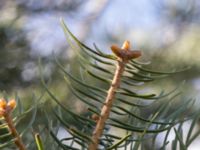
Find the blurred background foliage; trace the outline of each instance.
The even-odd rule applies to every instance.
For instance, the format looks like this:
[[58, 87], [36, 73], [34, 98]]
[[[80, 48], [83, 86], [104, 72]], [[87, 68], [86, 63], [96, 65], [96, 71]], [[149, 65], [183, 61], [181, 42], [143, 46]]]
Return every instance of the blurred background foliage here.
[[[161, 91], [166, 90], [179, 84], [186, 79], [186, 84], [181, 88], [185, 92], [181, 98], [188, 99], [189, 97], [197, 99], [197, 108], [199, 107], [200, 91], [200, 34], [200, 1], [196, 0], [142, 0], [138, 1], [128, 0], [124, 1], [118, 0], [49, 0], [0, 0], [0, 90], [12, 95], [15, 91], [27, 105], [31, 98], [33, 93], [39, 97], [44, 91], [41, 85], [39, 71], [38, 58], [41, 58], [43, 65], [42, 71], [46, 80], [50, 83], [50, 88], [65, 104], [70, 106], [81, 112], [86, 110], [79, 101], [73, 103], [72, 107], [71, 100], [76, 101], [71, 95], [63, 81], [62, 76], [58, 71], [53, 59], [53, 52], [65, 65], [72, 63], [77, 76], [80, 76], [76, 55], [69, 47], [65, 39], [64, 34], [60, 26], [59, 18], [63, 18], [73, 33], [82, 41], [91, 46], [96, 43], [98, 47], [107, 53], [111, 53], [110, 49], [110, 45], [115, 43], [120, 45], [126, 39], [131, 41], [133, 49], [141, 49], [143, 53], [142, 61], [152, 61], [152, 67], [156, 70], [170, 70], [174, 68], [183, 68], [187, 66], [191, 67], [189, 70], [175, 75], [169, 78], [156, 82], [154, 89]], [[152, 84], [148, 87], [152, 90]]]

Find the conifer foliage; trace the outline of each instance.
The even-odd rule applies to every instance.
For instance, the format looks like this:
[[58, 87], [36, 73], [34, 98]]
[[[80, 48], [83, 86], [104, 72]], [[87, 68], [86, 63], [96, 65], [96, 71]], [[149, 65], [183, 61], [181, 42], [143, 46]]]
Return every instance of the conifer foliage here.
[[[107, 150], [120, 148], [125, 149], [145, 149], [145, 143], [156, 149], [164, 149], [169, 145], [174, 149], [178, 149], [178, 145], [186, 150], [196, 136], [200, 133], [198, 131], [194, 136], [192, 133], [192, 129], [196, 121], [197, 113], [192, 113], [188, 118], [188, 115], [183, 115], [194, 105], [194, 100], [183, 100], [183, 102], [172, 111], [169, 107], [174, 104], [174, 100], [179, 97], [180, 93], [178, 88], [175, 88], [167, 92], [162, 91], [159, 93], [143, 93], [138, 90], [146, 84], [165, 77], [184, 71], [185, 69], [172, 71], [172, 72], [152, 70], [148, 69], [149, 63], [136, 61], [137, 57], [142, 57], [142, 52], [137, 50], [132, 50], [131, 46], [129, 41], [125, 41], [121, 48], [116, 45], [112, 45], [111, 48], [113, 54], [107, 54], [102, 51], [94, 44], [94, 48], [91, 48], [80, 41], [71, 32], [66, 25], [63, 20], [60, 20], [68, 42], [78, 56], [81, 70], [85, 72], [80, 78], [73, 74], [73, 66], [64, 67], [55, 57], [55, 59], [62, 72], [64, 73], [64, 80], [75, 97], [84, 103], [88, 109], [88, 115], [79, 115], [60, 104], [58, 99], [46, 88], [49, 94], [54, 101], [59, 104], [64, 113], [55, 112], [55, 115], [60, 122], [70, 135], [71, 136], [59, 141], [55, 134], [51, 132], [58, 143], [58, 145], [64, 149], [90, 149], [88, 150], [105, 149]], [[192, 120], [191, 129], [186, 136], [188, 137], [186, 141], [183, 140], [183, 131], [182, 127], [185, 121]], [[70, 124], [62, 118], [65, 113], [69, 114], [74, 120], [75, 124]], [[165, 133], [164, 139], [158, 147], [156, 143], [158, 141], [157, 136], [161, 133]], [[102, 88], [89, 82], [88, 78], [96, 80], [105, 86]], [[174, 132], [176, 136], [173, 142], [169, 143], [168, 138], [170, 132]], [[147, 110], [151, 110], [151, 108], [155, 108], [147, 116], [141, 115]], [[61, 141], [67, 141], [71, 143], [70, 146]]]
[[[110, 47], [113, 54], [107, 54], [101, 50], [94, 44], [94, 48], [89, 47], [77, 39], [71, 32], [65, 24], [63, 20], [60, 21], [67, 39], [68, 43], [77, 55], [80, 68], [80, 75], [75, 75], [73, 69], [72, 65], [65, 66], [55, 57], [55, 62], [64, 76], [64, 82], [75, 98], [82, 102], [87, 108], [87, 113], [82, 114], [76, 112], [68, 106], [63, 105], [55, 93], [47, 87], [48, 85], [42, 76], [42, 83], [47, 94], [55, 104], [49, 114], [45, 109], [47, 107], [41, 105], [37, 100], [31, 108], [25, 111], [22, 106], [20, 99], [7, 101], [4, 99], [0, 99], [0, 148], [10, 148], [16, 147], [21, 150], [33, 148], [40, 150], [50, 149], [73, 150], [115, 150], [119, 149], [130, 150], [158, 149], [163, 150], [170, 146], [172, 150], [181, 149], [186, 150], [198, 136], [200, 134], [200, 130], [194, 130], [195, 126], [199, 120], [199, 112], [192, 112], [191, 109], [194, 104], [194, 99], [184, 100], [173, 109], [170, 107], [176, 104], [175, 100], [179, 97], [181, 93], [178, 87], [166, 92], [163, 86], [161, 93], [144, 93], [145, 86], [150, 83], [153, 84], [155, 80], [161, 79], [185, 70], [175, 70], [171, 72], [165, 71], [160, 71], [148, 69], [150, 62], [141, 62], [136, 59], [142, 56], [142, 51], [137, 50], [133, 50], [129, 41], [125, 41], [121, 48], [116, 45]], [[44, 110], [43, 114], [48, 123], [41, 125], [45, 128], [40, 128], [40, 122], [36, 122], [37, 116], [38, 104]], [[17, 125], [24, 116], [30, 116], [30, 111], [32, 116], [24, 130], [18, 130]], [[32, 142], [24, 139], [28, 131], [31, 132], [36, 127], [39, 132], [33, 134]], [[63, 138], [59, 137], [58, 132], [63, 129], [66, 130], [67, 135]], [[183, 128], [185, 122], [190, 122], [189, 128], [186, 132]], [[171, 133], [175, 135], [171, 142], [169, 139]], [[12, 116], [13, 111], [15, 111], [16, 116]], [[89, 82], [94, 79], [97, 82]], [[162, 134], [162, 140], [158, 137]]]

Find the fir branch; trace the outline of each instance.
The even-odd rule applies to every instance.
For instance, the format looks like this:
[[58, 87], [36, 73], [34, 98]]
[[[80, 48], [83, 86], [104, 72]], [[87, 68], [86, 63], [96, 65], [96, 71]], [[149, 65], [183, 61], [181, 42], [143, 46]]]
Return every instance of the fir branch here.
[[103, 133], [104, 127], [106, 122], [109, 117], [113, 102], [114, 101], [116, 92], [120, 85], [121, 78], [125, 69], [126, 65], [130, 59], [136, 58], [142, 55], [140, 51], [131, 51], [130, 48], [130, 43], [127, 41], [125, 41], [122, 47], [123, 48], [120, 48], [116, 46], [115, 45], [111, 46], [111, 48], [114, 54], [118, 57], [117, 62], [117, 66], [112, 82], [110, 87], [107, 93], [108, 93], [103, 106], [101, 110], [101, 113], [98, 120], [94, 131], [92, 137], [92, 141], [90, 145], [89, 146], [89, 150], [95, 150], [98, 148], [99, 140], [101, 136]]

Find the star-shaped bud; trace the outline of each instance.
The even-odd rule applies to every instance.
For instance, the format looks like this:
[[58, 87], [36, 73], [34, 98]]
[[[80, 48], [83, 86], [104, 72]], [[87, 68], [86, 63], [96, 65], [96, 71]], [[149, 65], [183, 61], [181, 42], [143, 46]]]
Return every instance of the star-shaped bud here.
[[16, 101], [13, 99], [8, 102], [6, 102], [6, 100], [2, 98], [0, 100], [0, 117], [4, 116], [5, 115], [10, 113], [16, 106]]
[[141, 51], [135, 50], [130, 50], [130, 43], [129, 41], [125, 41], [122, 46], [121, 48], [116, 45], [112, 45], [111, 48], [112, 51], [118, 58], [123, 60], [124, 61], [129, 61], [129, 60], [137, 58], [141, 56]]

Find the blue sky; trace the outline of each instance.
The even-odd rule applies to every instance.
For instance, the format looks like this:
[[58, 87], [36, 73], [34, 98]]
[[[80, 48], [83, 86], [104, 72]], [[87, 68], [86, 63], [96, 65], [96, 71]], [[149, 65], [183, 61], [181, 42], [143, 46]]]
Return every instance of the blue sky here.
[[[40, 14], [31, 16], [26, 23], [25, 27], [25, 31], [27, 31], [28, 39], [31, 43], [32, 49], [32, 55], [38, 55], [47, 56], [51, 54], [53, 50], [59, 51], [62, 47], [62, 45], [66, 43], [65, 38], [60, 25], [59, 20], [63, 16], [71, 30], [77, 35], [78, 35], [80, 31], [79, 23], [85, 18], [73, 18], [65, 17], [65, 14], [44, 12]], [[154, 8], [152, 5], [151, 0], [142, 0], [138, 1], [132, 0], [111, 0], [108, 6], [98, 22], [98, 29], [95, 28], [96, 32], [101, 32], [101, 30], [110, 29], [114, 32], [117, 32], [120, 27], [127, 26], [135, 30], [144, 30], [142, 31], [148, 30], [154, 28], [157, 24]], [[84, 16], [85, 15], [81, 13], [76, 15]]]

